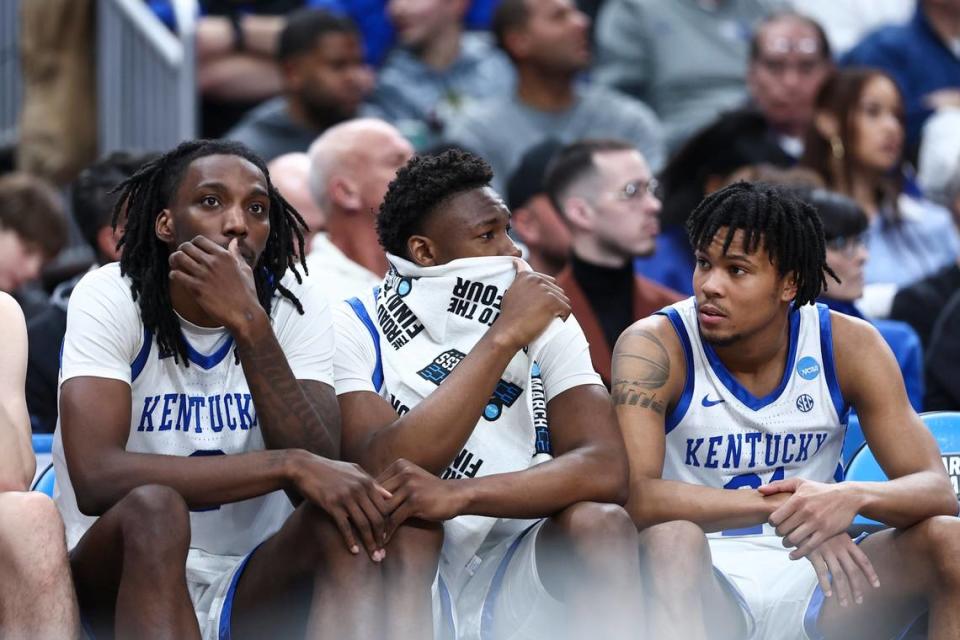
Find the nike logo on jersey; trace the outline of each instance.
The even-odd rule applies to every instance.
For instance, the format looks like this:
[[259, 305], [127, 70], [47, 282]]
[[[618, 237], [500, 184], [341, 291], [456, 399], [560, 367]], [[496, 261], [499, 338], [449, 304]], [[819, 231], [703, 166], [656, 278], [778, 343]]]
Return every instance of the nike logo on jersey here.
[[707, 407], [711, 407], [724, 402], [726, 401], [722, 399], [716, 400], [710, 400], [708, 396], [710, 394], [706, 394], [701, 400], [702, 406]]

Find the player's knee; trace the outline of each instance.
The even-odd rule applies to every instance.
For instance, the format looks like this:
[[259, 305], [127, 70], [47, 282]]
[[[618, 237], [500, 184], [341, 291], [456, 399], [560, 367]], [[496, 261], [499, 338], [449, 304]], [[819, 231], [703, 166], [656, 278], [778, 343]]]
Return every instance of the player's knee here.
[[152, 557], [169, 557], [169, 554], [185, 554], [190, 542], [190, 532], [189, 513], [186, 503], [180, 494], [170, 487], [159, 485], [144, 485], [129, 492], [117, 505], [121, 512], [125, 551], [140, 555]]
[[622, 545], [635, 549], [637, 542], [636, 529], [628, 513], [619, 505], [604, 503], [582, 502], [571, 505], [554, 519], [561, 529], [575, 547], [582, 550], [601, 549], [612, 551]]
[[960, 588], [960, 518], [949, 516], [938, 516], [928, 519], [919, 525], [923, 531], [926, 550], [940, 582], [953, 588]]
[[417, 526], [406, 524], [397, 529], [386, 548], [387, 555], [385, 565], [391, 577], [405, 582], [412, 581], [426, 581], [431, 584], [436, 572], [443, 541], [443, 530], [441, 525], [432, 526], [428, 524]]
[[0, 557], [3, 565], [14, 569], [21, 568], [26, 570], [26, 574], [36, 576], [43, 575], [64, 565], [66, 552], [63, 523], [52, 500], [44, 494], [32, 492], [0, 494]]
[[639, 533], [641, 561], [645, 569], [659, 576], [665, 572], [678, 575], [695, 577], [710, 566], [708, 545], [704, 531], [695, 523], [688, 521], [673, 521], [652, 526]]

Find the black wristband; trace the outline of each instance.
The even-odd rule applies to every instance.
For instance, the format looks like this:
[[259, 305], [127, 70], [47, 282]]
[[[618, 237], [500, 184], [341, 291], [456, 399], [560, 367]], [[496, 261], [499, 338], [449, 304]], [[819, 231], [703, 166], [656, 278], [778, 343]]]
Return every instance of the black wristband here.
[[238, 52], [245, 50], [245, 37], [242, 26], [243, 15], [238, 12], [231, 12], [228, 18], [232, 27], [233, 37], [233, 49]]

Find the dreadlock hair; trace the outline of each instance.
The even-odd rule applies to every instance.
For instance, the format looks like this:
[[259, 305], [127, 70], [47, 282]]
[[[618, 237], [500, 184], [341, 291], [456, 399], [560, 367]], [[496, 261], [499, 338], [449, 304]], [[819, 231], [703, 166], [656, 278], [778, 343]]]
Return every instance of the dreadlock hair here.
[[826, 274], [839, 282], [836, 275], [827, 264], [823, 228], [816, 210], [788, 191], [764, 184], [737, 182], [706, 197], [689, 216], [686, 226], [691, 245], [696, 250], [705, 251], [721, 228], [726, 228], [723, 249], [724, 255], [728, 251], [738, 230], [743, 232], [743, 249], [747, 254], [755, 252], [761, 244], [781, 277], [793, 272], [798, 292], [793, 301], [793, 309], [815, 301], [826, 286]]
[[399, 256], [408, 256], [407, 241], [411, 236], [420, 232], [424, 220], [442, 204], [455, 195], [488, 186], [493, 177], [493, 170], [483, 159], [467, 151], [452, 149], [433, 156], [417, 155], [400, 169], [388, 188], [377, 217], [377, 230], [380, 243], [387, 252]]
[[115, 188], [119, 195], [113, 211], [112, 224], [114, 228], [125, 218], [125, 230], [118, 244], [123, 250], [120, 262], [121, 273], [130, 277], [133, 299], [138, 303], [145, 328], [155, 334], [160, 353], [172, 353], [176, 362], [189, 366], [186, 345], [170, 299], [168, 257], [171, 250], [155, 234], [155, 221], [162, 210], [170, 206], [188, 166], [196, 159], [211, 155], [234, 155], [249, 161], [261, 171], [267, 183], [270, 230], [265, 248], [253, 270], [258, 299], [265, 312], [270, 313], [273, 295], [276, 291], [292, 302], [300, 314], [304, 313], [301, 302], [279, 282], [287, 269], [292, 270], [299, 284], [302, 279], [297, 267], [298, 258], [306, 273], [303, 232], [307, 227], [299, 213], [284, 199], [273, 185], [264, 161], [241, 143], [219, 140], [195, 140], [182, 143], [172, 150], [145, 164]]

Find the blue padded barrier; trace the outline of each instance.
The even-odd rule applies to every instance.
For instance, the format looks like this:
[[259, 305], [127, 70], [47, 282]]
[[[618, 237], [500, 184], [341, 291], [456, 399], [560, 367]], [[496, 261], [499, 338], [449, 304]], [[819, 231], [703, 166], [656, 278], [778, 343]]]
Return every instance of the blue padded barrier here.
[[[941, 458], [952, 483], [954, 491], [960, 501], [960, 412], [931, 412], [920, 415], [922, 420], [936, 440], [941, 453]], [[865, 442], [851, 459], [846, 469], [845, 479], [853, 481], [883, 481], [888, 479]], [[853, 522], [854, 527], [870, 527], [883, 526], [878, 522], [858, 515]]]

